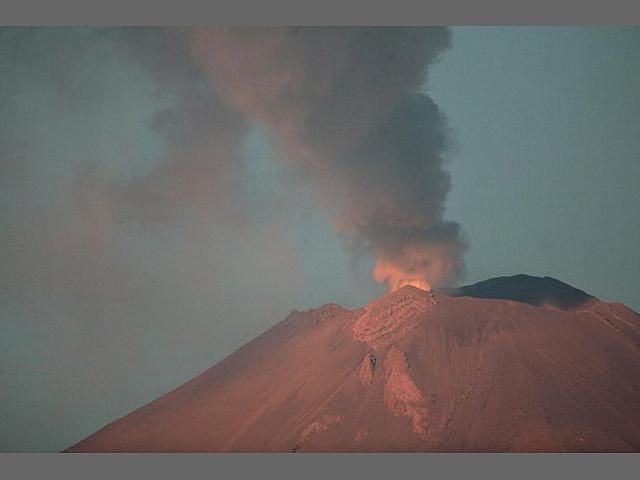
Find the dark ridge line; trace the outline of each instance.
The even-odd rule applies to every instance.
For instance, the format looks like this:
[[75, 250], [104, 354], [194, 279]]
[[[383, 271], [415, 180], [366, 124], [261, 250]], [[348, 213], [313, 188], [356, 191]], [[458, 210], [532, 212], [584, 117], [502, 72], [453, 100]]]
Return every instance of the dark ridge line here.
[[522, 274], [517, 275], [496, 277], [469, 285], [458, 287], [443, 288], [435, 290], [435, 292], [454, 297], [471, 297], [475, 298], [511, 300], [536, 306], [550, 304], [561, 309], [573, 309], [595, 298], [584, 291], [551, 277], [539, 277]]

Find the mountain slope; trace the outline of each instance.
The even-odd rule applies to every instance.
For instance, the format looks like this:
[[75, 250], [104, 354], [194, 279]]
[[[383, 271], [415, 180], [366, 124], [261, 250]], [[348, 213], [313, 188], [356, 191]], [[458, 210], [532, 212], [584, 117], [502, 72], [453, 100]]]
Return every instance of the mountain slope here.
[[68, 450], [76, 452], [272, 452], [280, 452], [541, 451], [640, 451], [640, 316], [622, 305], [608, 304], [589, 296], [577, 306], [557, 308], [547, 302], [540, 306], [515, 301], [429, 293], [407, 285], [362, 308], [352, 311], [333, 304], [306, 312], [296, 312], [207, 371], [177, 389], [109, 425]]

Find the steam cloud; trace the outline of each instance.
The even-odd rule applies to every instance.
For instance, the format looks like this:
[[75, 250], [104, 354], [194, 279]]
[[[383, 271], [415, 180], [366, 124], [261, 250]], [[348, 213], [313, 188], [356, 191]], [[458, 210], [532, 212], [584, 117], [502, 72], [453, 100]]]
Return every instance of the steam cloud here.
[[443, 167], [448, 138], [444, 117], [432, 99], [421, 91], [429, 65], [450, 45], [450, 34], [447, 28], [336, 28], [242, 29], [198, 29], [194, 35], [195, 57], [207, 70], [219, 95], [230, 105], [248, 117], [265, 125], [286, 157], [301, 174], [312, 182], [320, 204], [331, 216], [335, 228], [355, 244], [370, 249], [376, 260], [374, 278], [393, 289], [408, 283], [428, 288], [454, 282], [462, 272], [465, 246], [458, 224], [443, 220], [445, 198], [450, 188], [450, 177]]
[[[428, 67], [450, 43], [448, 29], [202, 29], [0, 28], [0, 195], [0, 239], [1, 287], [0, 360], [7, 394], [0, 398], [7, 434], [0, 441], [0, 450], [59, 450], [194, 375], [285, 316], [291, 308], [306, 308], [331, 300], [351, 306], [370, 300], [372, 284], [355, 285], [342, 261], [320, 273], [321, 286], [307, 285], [303, 261], [314, 252], [297, 253], [295, 235], [307, 224], [290, 220], [307, 191], [334, 226], [356, 248], [368, 249], [377, 259], [373, 278], [394, 288], [404, 282], [439, 284], [452, 282], [461, 269], [462, 242], [457, 224], [443, 221], [443, 207], [450, 179], [442, 167], [447, 144], [447, 127], [434, 101], [420, 93]], [[265, 202], [250, 201], [245, 144], [256, 123], [262, 124], [281, 153], [281, 164], [295, 185], [277, 185]], [[326, 285], [345, 294], [327, 296]]]
[[192, 61], [190, 31], [150, 29], [52, 28], [0, 28], [0, 265], [0, 372], [3, 378], [3, 393], [0, 397], [0, 451], [59, 451], [105, 424], [196, 375], [285, 316], [290, 309], [322, 303], [320, 296], [304, 298], [302, 268], [279, 215], [252, 205], [265, 220], [258, 225], [249, 220], [242, 143], [251, 129], [242, 115], [219, 100], [206, 74]]

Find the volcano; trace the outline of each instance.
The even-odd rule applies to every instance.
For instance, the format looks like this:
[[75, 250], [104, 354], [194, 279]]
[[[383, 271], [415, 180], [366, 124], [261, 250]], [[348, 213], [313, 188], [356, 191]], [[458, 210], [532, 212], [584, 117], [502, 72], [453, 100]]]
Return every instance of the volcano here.
[[465, 287], [429, 292], [407, 285], [359, 309], [349, 310], [333, 303], [305, 312], [296, 312], [186, 384], [114, 422], [67, 450], [71, 452], [570, 452], [640, 452], [640, 315], [620, 304], [606, 303], [555, 279], [522, 275], [492, 279]]

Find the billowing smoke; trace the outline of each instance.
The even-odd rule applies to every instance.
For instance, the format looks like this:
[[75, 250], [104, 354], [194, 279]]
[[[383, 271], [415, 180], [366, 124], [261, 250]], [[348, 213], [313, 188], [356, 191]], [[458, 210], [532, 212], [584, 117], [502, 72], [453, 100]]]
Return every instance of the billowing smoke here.
[[263, 28], [199, 29], [194, 34], [194, 57], [205, 67], [222, 99], [248, 117], [266, 126], [291, 166], [313, 185], [319, 205], [330, 214], [335, 228], [354, 244], [369, 249], [376, 259], [374, 278], [393, 289], [407, 282], [427, 289], [455, 281], [462, 271], [462, 256], [465, 246], [458, 224], [443, 220], [445, 199], [450, 187], [450, 177], [443, 167], [448, 144], [447, 128], [443, 115], [430, 97], [422, 92], [429, 67], [450, 44], [450, 34], [447, 28]]
[[[243, 144], [252, 128], [242, 115], [219, 100], [206, 74], [192, 61], [190, 32], [157, 29], [43, 28], [0, 28], [0, 319], [0, 371], [3, 386], [0, 398], [0, 451], [60, 451], [100, 427], [192, 377], [283, 318], [291, 308], [309, 308], [328, 300], [304, 295], [301, 261], [277, 214], [247, 203], [246, 161]], [[265, 217], [262, 223], [251, 222], [250, 215]]]
[[[59, 450], [202, 371], [286, 315], [291, 308], [310, 308], [332, 300], [353, 307], [369, 301], [377, 289], [360, 264], [352, 271], [324, 216], [349, 242], [348, 247], [372, 252], [377, 262], [373, 277], [394, 287], [404, 282], [448, 283], [459, 273], [462, 246], [457, 225], [443, 221], [443, 207], [450, 180], [442, 168], [448, 132], [437, 106], [421, 91], [427, 68], [450, 43], [447, 29], [218, 29], [0, 28], [0, 283], [0, 372], [6, 394], [0, 395], [1, 450]], [[256, 133], [274, 143], [248, 154]], [[258, 159], [279, 169], [268, 178]]]

